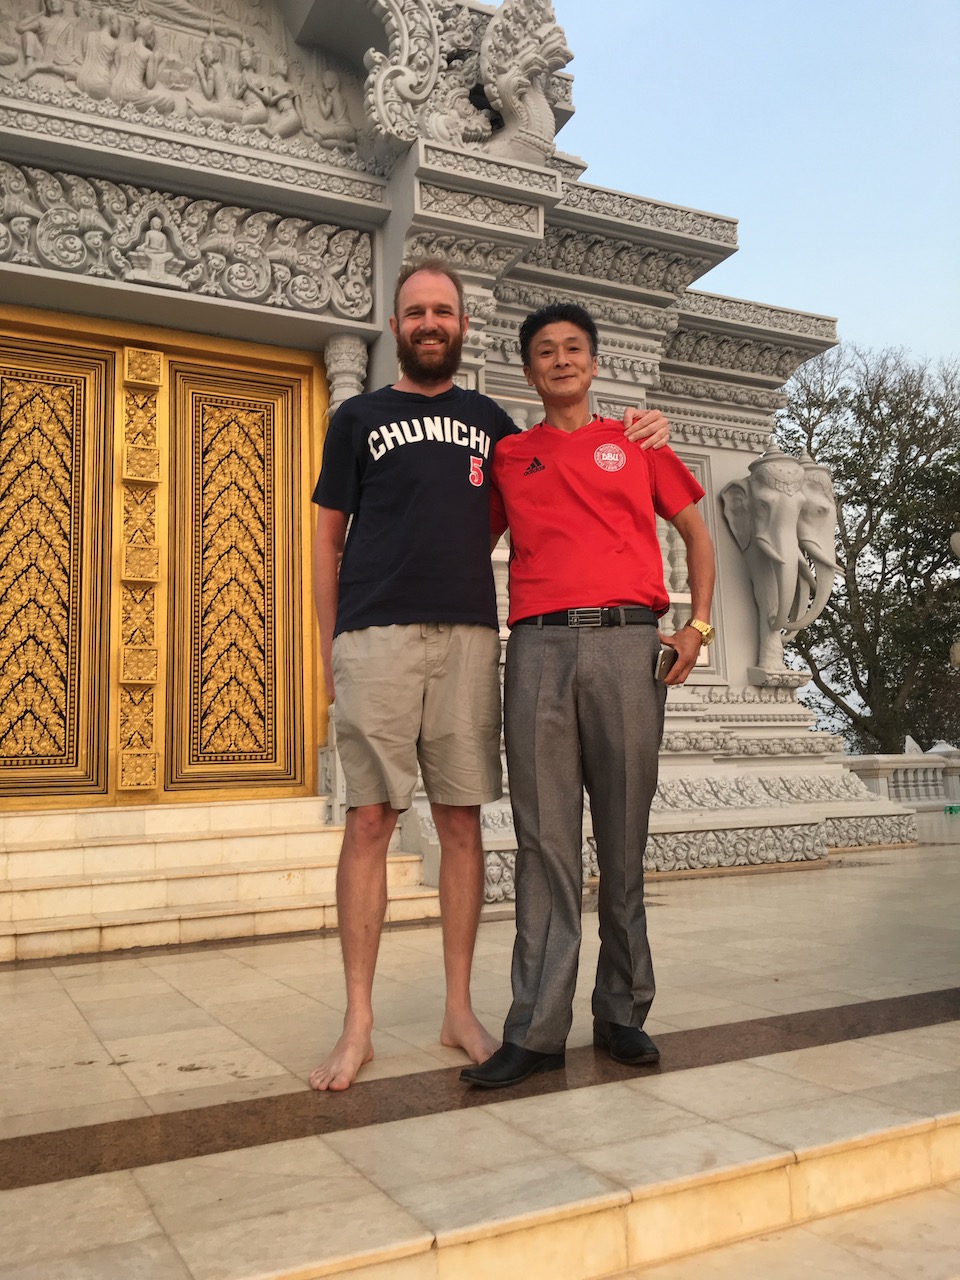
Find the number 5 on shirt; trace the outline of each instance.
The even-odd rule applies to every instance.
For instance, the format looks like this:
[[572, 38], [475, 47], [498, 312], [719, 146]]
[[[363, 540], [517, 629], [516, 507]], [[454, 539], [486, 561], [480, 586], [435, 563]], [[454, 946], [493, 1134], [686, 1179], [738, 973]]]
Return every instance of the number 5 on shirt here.
[[470, 468], [469, 479], [470, 483], [476, 487], [482, 486], [483, 482], [483, 474], [482, 470], [483, 462], [483, 458], [478, 456], [473, 456], [470, 460]]

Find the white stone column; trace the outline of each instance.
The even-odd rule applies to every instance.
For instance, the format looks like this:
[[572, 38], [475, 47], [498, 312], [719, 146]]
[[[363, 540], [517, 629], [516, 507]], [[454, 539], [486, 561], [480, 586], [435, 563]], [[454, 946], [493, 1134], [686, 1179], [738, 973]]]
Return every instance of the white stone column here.
[[368, 354], [365, 342], [357, 336], [345, 334], [331, 336], [324, 349], [324, 358], [330, 393], [330, 409], [331, 415], [347, 398], [363, 393], [367, 367]]

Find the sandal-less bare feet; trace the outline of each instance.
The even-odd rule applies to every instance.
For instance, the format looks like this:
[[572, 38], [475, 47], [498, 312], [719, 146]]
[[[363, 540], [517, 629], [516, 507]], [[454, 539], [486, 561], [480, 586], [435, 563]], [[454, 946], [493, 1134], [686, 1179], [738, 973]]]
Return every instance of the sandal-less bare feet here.
[[484, 1062], [499, 1048], [500, 1042], [485, 1029], [473, 1012], [469, 1011], [458, 1014], [449, 1011], [445, 1013], [440, 1038], [443, 1046], [462, 1049], [477, 1064]]
[[361, 1067], [373, 1059], [374, 1051], [369, 1031], [354, 1032], [345, 1029], [328, 1058], [311, 1073], [309, 1080], [310, 1087], [319, 1091], [344, 1091], [353, 1083]]

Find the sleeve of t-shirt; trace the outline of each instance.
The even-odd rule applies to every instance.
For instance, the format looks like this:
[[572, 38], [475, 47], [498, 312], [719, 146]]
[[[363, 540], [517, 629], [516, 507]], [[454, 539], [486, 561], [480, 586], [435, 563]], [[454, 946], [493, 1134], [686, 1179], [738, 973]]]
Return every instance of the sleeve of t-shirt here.
[[655, 512], [663, 519], [670, 520], [687, 505], [698, 502], [705, 496], [705, 492], [692, 473], [668, 446], [658, 450], [644, 450], [643, 455], [648, 461]]
[[351, 419], [342, 406], [334, 415], [329, 425], [325, 441], [320, 475], [313, 494], [313, 501], [321, 506], [350, 513], [357, 511], [361, 478], [361, 468], [355, 445]]

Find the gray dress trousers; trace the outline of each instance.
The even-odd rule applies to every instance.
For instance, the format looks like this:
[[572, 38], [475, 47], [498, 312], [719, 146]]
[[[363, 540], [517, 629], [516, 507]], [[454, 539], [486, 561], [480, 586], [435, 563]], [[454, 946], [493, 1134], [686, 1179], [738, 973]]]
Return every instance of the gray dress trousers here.
[[643, 859], [650, 807], [656, 788], [666, 689], [653, 675], [660, 646], [656, 627], [647, 625], [595, 628], [523, 625], [513, 629], [507, 647], [504, 694], [504, 725], [510, 792], [518, 843], [516, 874], [516, 937], [512, 965], [513, 1002], [504, 1026], [504, 1040], [540, 1052], [560, 1052], [571, 1027], [581, 933], [583, 788], [589, 794], [600, 872], [599, 905], [600, 950], [592, 1004], [595, 1017], [626, 1026], [642, 1026], [655, 993], [643, 898]]

